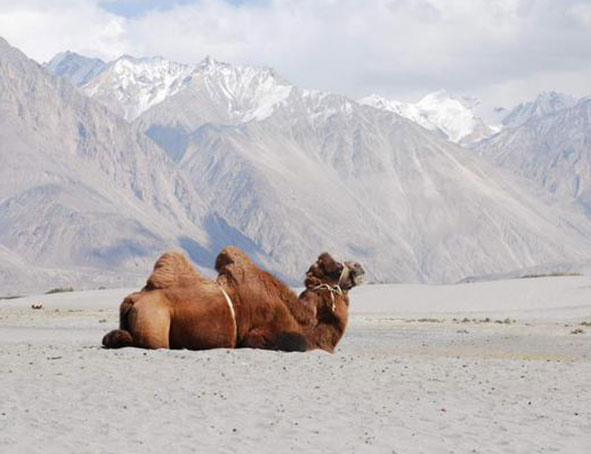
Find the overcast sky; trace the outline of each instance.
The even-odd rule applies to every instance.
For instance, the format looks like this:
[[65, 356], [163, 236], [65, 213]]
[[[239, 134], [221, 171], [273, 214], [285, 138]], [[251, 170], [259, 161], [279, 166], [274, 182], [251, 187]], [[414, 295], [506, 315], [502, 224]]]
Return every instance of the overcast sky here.
[[64, 49], [109, 60], [125, 53], [137, 56], [159, 55], [182, 62], [197, 62], [207, 55], [228, 62], [272, 66], [287, 79], [303, 87], [326, 89], [355, 97], [375, 93], [407, 101], [416, 100], [428, 92], [443, 88], [452, 93], [479, 96], [485, 103], [509, 106], [543, 91], [556, 90], [579, 96], [591, 94], [591, 0], [171, 0], [0, 0], [0, 35], [41, 63]]

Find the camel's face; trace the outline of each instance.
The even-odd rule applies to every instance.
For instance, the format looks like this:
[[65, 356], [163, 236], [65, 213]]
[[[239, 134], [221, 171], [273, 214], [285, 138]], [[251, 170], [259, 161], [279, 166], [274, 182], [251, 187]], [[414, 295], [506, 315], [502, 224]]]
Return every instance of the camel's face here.
[[[349, 287], [347, 288], [352, 288], [363, 283], [363, 278], [365, 271], [361, 264], [357, 262], [347, 261], [349, 262], [345, 262], [345, 266], [349, 269], [349, 279], [348, 283]], [[341, 286], [345, 286], [345, 283], [342, 283]]]
[[357, 262], [348, 261], [346, 262], [338, 262], [329, 254], [325, 252], [320, 255], [315, 263], [310, 268], [306, 274], [306, 287], [312, 287], [324, 284], [335, 285], [339, 285], [342, 290], [348, 290], [362, 283], [365, 272], [362, 266]]

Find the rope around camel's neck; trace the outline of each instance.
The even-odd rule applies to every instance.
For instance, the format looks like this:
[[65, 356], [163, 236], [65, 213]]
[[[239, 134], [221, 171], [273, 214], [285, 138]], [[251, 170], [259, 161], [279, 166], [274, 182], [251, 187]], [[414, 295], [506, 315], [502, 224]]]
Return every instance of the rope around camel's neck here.
[[343, 264], [343, 268], [338, 279], [337, 284], [331, 286], [330, 284], [326, 283], [321, 284], [313, 288], [314, 291], [319, 290], [325, 290], [330, 292], [331, 298], [331, 309], [334, 314], [336, 309], [336, 304], [335, 293], [342, 297], [343, 291], [341, 287], [344, 276], [348, 277], [350, 273], [349, 267], [345, 264]]

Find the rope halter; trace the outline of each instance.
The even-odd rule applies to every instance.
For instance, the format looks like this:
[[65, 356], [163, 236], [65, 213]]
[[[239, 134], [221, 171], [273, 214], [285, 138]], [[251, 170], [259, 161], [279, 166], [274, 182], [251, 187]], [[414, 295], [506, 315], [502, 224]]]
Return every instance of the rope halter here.
[[335, 294], [342, 295], [343, 291], [341, 287], [341, 284], [344, 278], [349, 276], [350, 271], [349, 267], [345, 264], [343, 264], [343, 268], [340, 275], [336, 285], [330, 285], [325, 283], [317, 286], [311, 289], [315, 291], [320, 290], [326, 290], [330, 292], [332, 305], [331, 304], [331, 309], [334, 314], [336, 309], [336, 305]]
[[335, 293], [341, 295], [342, 295], [342, 290], [339, 285], [336, 285], [332, 286], [328, 284], [322, 284], [311, 289], [315, 291], [320, 290], [326, 290], [330, 292], [332, 305], [331, 304], [331, 308], [332, 312], [335, 312], [336, 308]]
[[339, 277], [339, 279], [337, 282], [337, 287], [341, 287], [343, 279], [349, 277], [351, 271], [349, 267], [346, 263], [342, 263], [343, 268]]

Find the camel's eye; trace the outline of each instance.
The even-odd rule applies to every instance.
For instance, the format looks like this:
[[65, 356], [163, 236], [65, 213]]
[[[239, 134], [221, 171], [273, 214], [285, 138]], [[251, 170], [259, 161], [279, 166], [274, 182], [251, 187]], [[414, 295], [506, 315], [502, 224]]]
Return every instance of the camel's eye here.
[[338, 262], [334, 262], [334, 264], [329, 270], [325, 271], [325, 276], [331, 280], [336, 281], [338, 281], [341, 275], [344, 268], [343, 264]]

